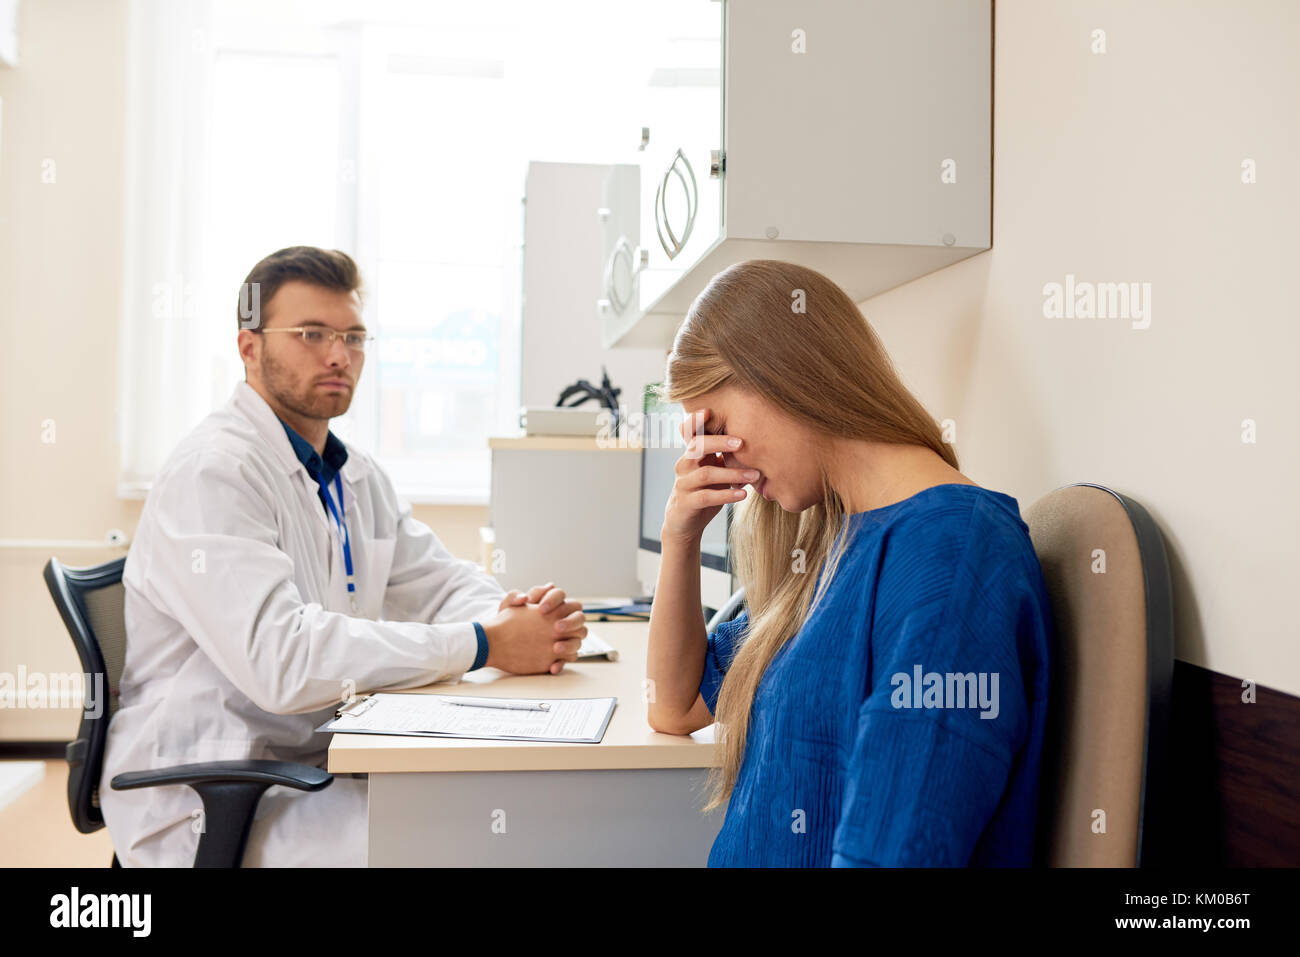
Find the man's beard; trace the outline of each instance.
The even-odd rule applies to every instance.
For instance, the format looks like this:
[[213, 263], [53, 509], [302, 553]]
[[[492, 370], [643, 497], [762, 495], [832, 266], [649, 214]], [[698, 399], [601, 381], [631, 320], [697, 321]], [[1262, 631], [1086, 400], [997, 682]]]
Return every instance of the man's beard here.
[[[353, 393], [351, 389], [346, 392], [323, 392], [315, 388], [315, 380], [306, 384], [298, 380], [287, 367], [263, 353], [260, 369], [262, 382], [273, 397], [282, 405], [294, 413], [305, 418], [327, 420], [345, 414], [350, 406]], [[350, 377], [340, 374], [337, 378], [350, 382]]]

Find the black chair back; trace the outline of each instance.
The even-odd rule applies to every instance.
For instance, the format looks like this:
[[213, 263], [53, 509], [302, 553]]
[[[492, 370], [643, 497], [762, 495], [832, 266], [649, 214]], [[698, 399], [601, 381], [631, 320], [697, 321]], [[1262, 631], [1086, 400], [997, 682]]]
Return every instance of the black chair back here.
[[81, 833], [90, 833], [104, 827], [98, 791], [109, 722], [117, 706], [119, 685], [124, 663], [126, 639], [122, 574], [126, 558], [122, 557], [98, 566], [83, 568], [68, 567], [52, 557], [44, 568], [44, 579], [75, 646], [87, 681], [85, 701], [77, 739], [67, 745], [66, 756], [69, 764], [68, 799], [73, 822]]

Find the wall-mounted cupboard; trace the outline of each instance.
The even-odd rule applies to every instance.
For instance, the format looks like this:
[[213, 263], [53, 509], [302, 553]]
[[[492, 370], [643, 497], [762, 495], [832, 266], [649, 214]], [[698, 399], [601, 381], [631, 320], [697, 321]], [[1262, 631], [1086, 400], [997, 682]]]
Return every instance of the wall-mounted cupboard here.
[[[673, 334], [696, 296], [719, 270], [744, 259], [771, 258], [796, 262], [824, 272], [858, 301], [988, 249], [991, 243], [992, 0], [697, 0], [677, 37], [666, 43], [635, 115], [628, 111], [629, 137], [638, 137], [639, 211], [611, 224], [603, 264], [607, 293], [598, 303], [604, 345], [671, 347]], [[611, 184], [610, 209], [627, 208], [630, 187], [625, 179]]]

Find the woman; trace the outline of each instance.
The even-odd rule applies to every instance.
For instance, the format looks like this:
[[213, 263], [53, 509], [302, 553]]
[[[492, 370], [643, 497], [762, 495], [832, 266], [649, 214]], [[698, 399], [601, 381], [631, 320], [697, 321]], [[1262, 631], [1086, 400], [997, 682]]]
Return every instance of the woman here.
[[[873, 331], [844, 291], [816, 271], [782, 262], [755, 259], [720, 272], [695, 301], [675, 338], [661, 395], [688, 413], [682, 432], [687, 444], [665, 512], [660, 571], [651, 620], [647, 669], [650, 724], [659, 731], [686, 735], [717, 720], [721, 753], [707, 810], [728, 801], [724, 823], [709, 855], [710, 866], [1029, 865], [1033, 859], [1039, 763], [1045, 721], [1051, 615], [1040, 567], [1014, 497], [978, 486], [958, 470], [957, 456], [935, 422], [902, 383]], [[726, 503], [738, 503], [731, 530], [731, 560], [746, 591], [746, 612], [707, 636], [701, 612], [698, 548], [704, 528]]]

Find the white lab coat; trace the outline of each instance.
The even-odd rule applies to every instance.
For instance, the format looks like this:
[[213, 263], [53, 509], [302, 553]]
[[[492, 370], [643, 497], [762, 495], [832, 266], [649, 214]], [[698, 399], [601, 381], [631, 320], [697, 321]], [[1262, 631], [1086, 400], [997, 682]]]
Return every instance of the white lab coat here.
[[[505, 591], [475, 563], [456, 559], [396, 495], [388, 477], [368, 455], [351, 445], [341, 474], [359, 608], [351, 612], [341, 544], [317, 494], [319, 487], [300, 463], [276, 414], [248, 383], [240, 383], [225, 407], [207, 417], [180, 443], [161, 470], [145, 504], [124, 571], [127, 646], [119, 709], [111, 720], [99, 793], [103, 814], [122, 865], [192, 865], [202, 822], [198, 794], [186, 785], [114, 792], [109, 783], [117, 773], [212, 760], [267, 758], [324, 766], [330, 735], [314, 732], [350, 694], [385, 688], [413, 687], [466, 672], [478, 652], [473, 622], [494, 615]], [[245, 857], [245, 865], [365, 865], [366, 781], [343, 775], [321, 792], [300, 792], [277, 786], [263, 795]]]

